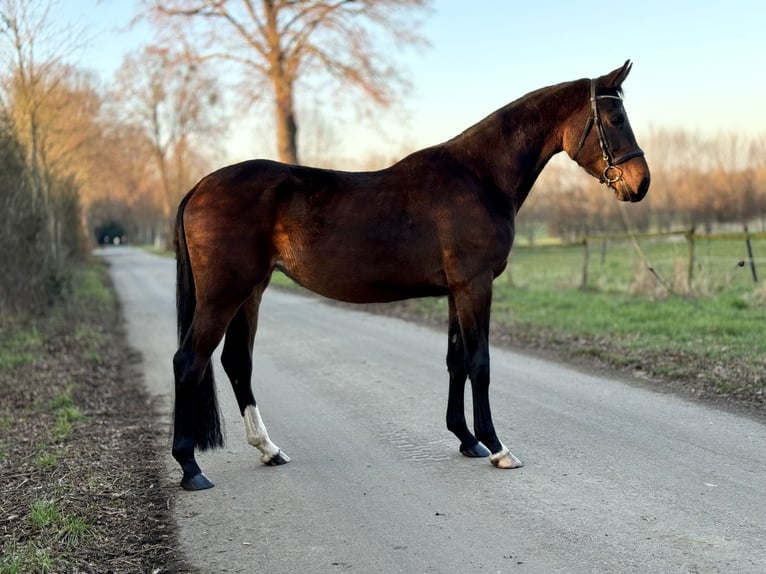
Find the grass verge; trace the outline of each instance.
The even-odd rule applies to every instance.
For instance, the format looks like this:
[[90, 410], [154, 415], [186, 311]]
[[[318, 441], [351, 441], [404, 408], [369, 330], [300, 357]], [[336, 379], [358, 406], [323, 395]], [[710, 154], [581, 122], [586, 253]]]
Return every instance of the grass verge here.
[[732, 400], [753, 405], [766, 405], [766, 314], [760, 305], [747, 302], [746, 294], [731, 292], [691, 300], [682, 296], [656, 300], [622, 294], [570, 290], [557, 292], [507, 288], [499, 290], [495, 306], [495, 331], [502, 339], [523, 347], [553, 351], [567, 359], [592, 359], [603, 365], [679, 388], [698, 396]]
[[120, 327], [119, 309], [108, 281], [107, 268], [100, 262], [93, 262], [73, 270], [70, 294], [41, 317], [18, 317], [0, 323], [0, 421], [0, 574], [63, 572], [193, 572], [178, 554], [169, 504], [176, 486], [161, 479], [163, 463], [158, 452], [158, 438], [167, 436], [156, 424], [152, 407], [131, 371], [130, 360]]

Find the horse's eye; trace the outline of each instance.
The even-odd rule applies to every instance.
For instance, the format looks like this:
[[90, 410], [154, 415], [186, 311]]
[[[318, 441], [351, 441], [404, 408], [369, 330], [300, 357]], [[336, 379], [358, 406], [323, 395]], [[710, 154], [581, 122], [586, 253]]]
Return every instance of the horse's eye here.
[[611, 125], [617, 128], [621, 128], [624, 126], [625, 122], [625, 116], [622, 114], [615, 114], [610, 117], [610, 121]]

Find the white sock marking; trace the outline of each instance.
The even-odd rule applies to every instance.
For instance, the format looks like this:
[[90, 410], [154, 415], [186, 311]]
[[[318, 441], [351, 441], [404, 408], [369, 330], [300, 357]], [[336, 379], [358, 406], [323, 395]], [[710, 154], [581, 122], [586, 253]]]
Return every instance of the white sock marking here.
[[267, 463], [281, 451], [270, 439], [266, 428], [262, 420], [258, 407], [253, 405], [246, 407], [243, 417], [247, 442], [258, 449], [262, 453], [260, 458], [262, 462]]

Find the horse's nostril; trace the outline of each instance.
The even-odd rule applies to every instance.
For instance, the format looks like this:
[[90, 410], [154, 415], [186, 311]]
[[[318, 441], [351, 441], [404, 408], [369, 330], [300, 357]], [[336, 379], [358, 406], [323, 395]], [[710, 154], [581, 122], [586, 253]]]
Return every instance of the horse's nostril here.
[[639, 185], [636, 190], [631, 199], [634, 203], [642, 200], [645, 196], [648, 191], [650, 183], [650, 178], [647, 174], [647, 176], [643, 177]]
[[639, 194], [642, 198], [645, 196], [648, 191], [650, 184], [650, 178], [647, 174], [642, 180], [638, 190]]

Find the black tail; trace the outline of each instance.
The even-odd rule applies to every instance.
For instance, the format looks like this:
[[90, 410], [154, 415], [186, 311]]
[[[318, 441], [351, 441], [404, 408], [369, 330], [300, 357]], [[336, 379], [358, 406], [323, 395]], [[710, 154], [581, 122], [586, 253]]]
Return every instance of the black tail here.
[[[209, 362], [196, 389], [187, 390], [190, 400], [179, 401], [177, 381], [174, 417], [174, 432], [176, 437], [193, 438], [195, 447], [201, 450], [223, 446], [223, 437], [217, 400], [212, 366]], [[186, 205], [197, 187], [187, 194], [179, 205], [174, 229], [177, 270], [177, 288], [176, 293], [178, 340], [180, 350], [192, 323], [196, 306], [196, 290], [187, 247], [183, 219], [183, 215]]]

